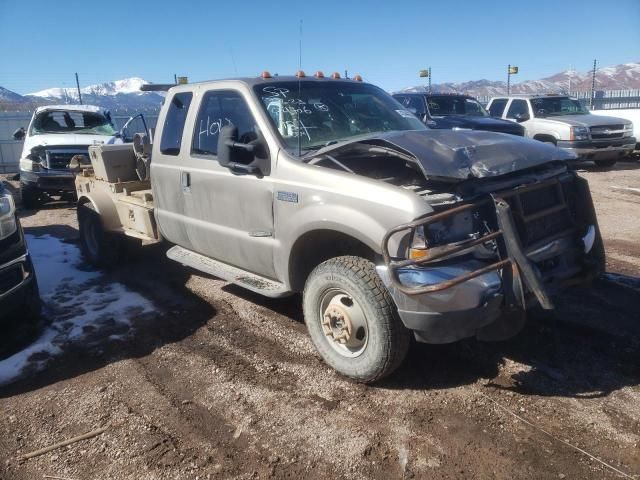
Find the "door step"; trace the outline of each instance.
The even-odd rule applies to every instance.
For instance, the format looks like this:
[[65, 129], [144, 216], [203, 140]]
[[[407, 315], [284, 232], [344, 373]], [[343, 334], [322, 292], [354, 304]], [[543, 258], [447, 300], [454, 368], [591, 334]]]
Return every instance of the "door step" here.
[[167, 257], [182, 264], [238, 285], [242, 287], [265, 296], [274, 298], [286, 296], [293, 294], [283, 284], [210, 258], [176, 245], [167, 251]]

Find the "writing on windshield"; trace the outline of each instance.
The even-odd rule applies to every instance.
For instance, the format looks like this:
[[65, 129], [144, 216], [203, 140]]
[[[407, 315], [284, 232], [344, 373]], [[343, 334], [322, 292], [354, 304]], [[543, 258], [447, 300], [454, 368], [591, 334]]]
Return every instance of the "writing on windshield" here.
[[282, 82], [256, 86], [255, 91], [279, 135], [292, 150], [300, 147], [306, 150], [320, 148], [327, 144], [370, 133], [398, 130], [422, 130], [426, 128], [419, 119], [399, 104], [384, 91], [371, 85], [344, 82], [302, 81], [300, 82]]

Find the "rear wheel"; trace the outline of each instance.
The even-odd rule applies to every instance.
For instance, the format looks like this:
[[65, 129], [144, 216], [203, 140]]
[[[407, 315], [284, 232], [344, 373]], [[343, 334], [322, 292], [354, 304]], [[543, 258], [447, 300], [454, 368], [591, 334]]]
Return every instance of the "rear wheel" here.
[[81, 249], [84, 256], [90, 263], [103, 268], [113, 267], [121, 257], [122, 249], [122, 237], [105, 231], [102, 225], [99, 214], [95, 210], [91, 204], [88, 203], [78, 206], [78, 217]]
[[603, 168], [607, 168], [611, 167], [617, 163], [617, 159], [608, 159], [606, 160], [594, 160], [595, 165], [598, 167]]
[[331, 259], [321, 264], [313, 270], [306, 283], [303, 296], [303, 302], [305, 322], [314, 345], [327, 364], [342, 374], [360, 382], [370, 383], [382, 379], [397, 369], [406, 356], [410, 343], [410, 333], [400, 321], [394, 303], [382, 281], [377, 274], [373, 263], [363, 258], [351, 256], [344, 256]]

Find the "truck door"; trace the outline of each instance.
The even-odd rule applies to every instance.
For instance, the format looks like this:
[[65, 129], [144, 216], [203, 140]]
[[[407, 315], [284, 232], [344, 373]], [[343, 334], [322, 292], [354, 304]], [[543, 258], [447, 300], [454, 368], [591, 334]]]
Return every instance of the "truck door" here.
[[189, 249], [193, 248], [190, 242], [184, 218], [184, 195], [182, 183], [182, 170], [189, 157], [189, 145], [188, 140], [182, 141], [185, 134], [185, 125], [193, 96], [192, 92], [177, 92], [166, 99], [165, 115], [160, 117], [162, 124], [158, 124], [160, 139], [159, 147], [154, 145], [151, 167], [151, 179], [154, 198], [156, 220], [164, 237], [174, 243]]
[[257, 124], [242, 94], [234, 90], [209, 90], [202, 95], [194, 125], [190, 145], [190, 154], [182, 171], [182, 180], [184, 204], [184, 219], [189, 240], [194, 251], [267, 277], [276, 277], [273, 262], [273, 184], [271, 177], [234, 171], [218, 163], [217, 156], [217, 144], [221, 128], [226, 125], [232, 125], [238, 128], [238, 139], [240, 143], [248, 143], [256, 138]]

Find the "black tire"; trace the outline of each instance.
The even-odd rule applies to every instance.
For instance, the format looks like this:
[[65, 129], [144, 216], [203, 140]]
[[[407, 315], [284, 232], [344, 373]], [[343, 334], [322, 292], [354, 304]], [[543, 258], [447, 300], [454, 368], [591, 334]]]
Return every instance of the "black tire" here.
[[609, 159], [605, 160], [594, 160], [595, 165], [600, 168], [609, 168], [616, 164], [617, 163], [617, 159]]
[[21, 183], [21, 199], [23, 207], [27, 209], [37, 209], [42, 205], [43, 201], [42, 197], [42, 193], [35, 188]]
[[[405, 328], [398, 316], [394, 302], [376, 271], [373, 263], [361, 257], [349, 256], [341, 256], [325, 261], [314, 269], [306, 281], [303, 297], [303, 305], [305, 322], [314, 345], [327, 364], [342, 374], [358, 382], [373, 383], [389, 375], [401, 365], [408, 352], [411, 338], [409, 330]], [[347, 316], [351, 332], [348, 342], [353, 342], [352, 347], [335, 340], [335, 331], [344, 332], [341, 326], [340, 316], [336, 317], [329, 314], [335, 306], [338, 311], [351, 311]], [[354, 319], [359, 317], [364, 316], [364, 320], [359, 327]], [[336, 329], [333, 328], [334, 321], [338, 321]], [[331, 299], [327, 305], [327, 298]]]
[[111, 268], [115, 266], [121, 258], [123, 245], [122, 238], [118, 235], [109, 233], [104, 231], [99, 214], [95, 210], [92, 204], [86, 203], [78, 207], [78, 219], [80, 235], [80, 243], [82, 252], [85, 258], [94, 265], [103, 268]]

